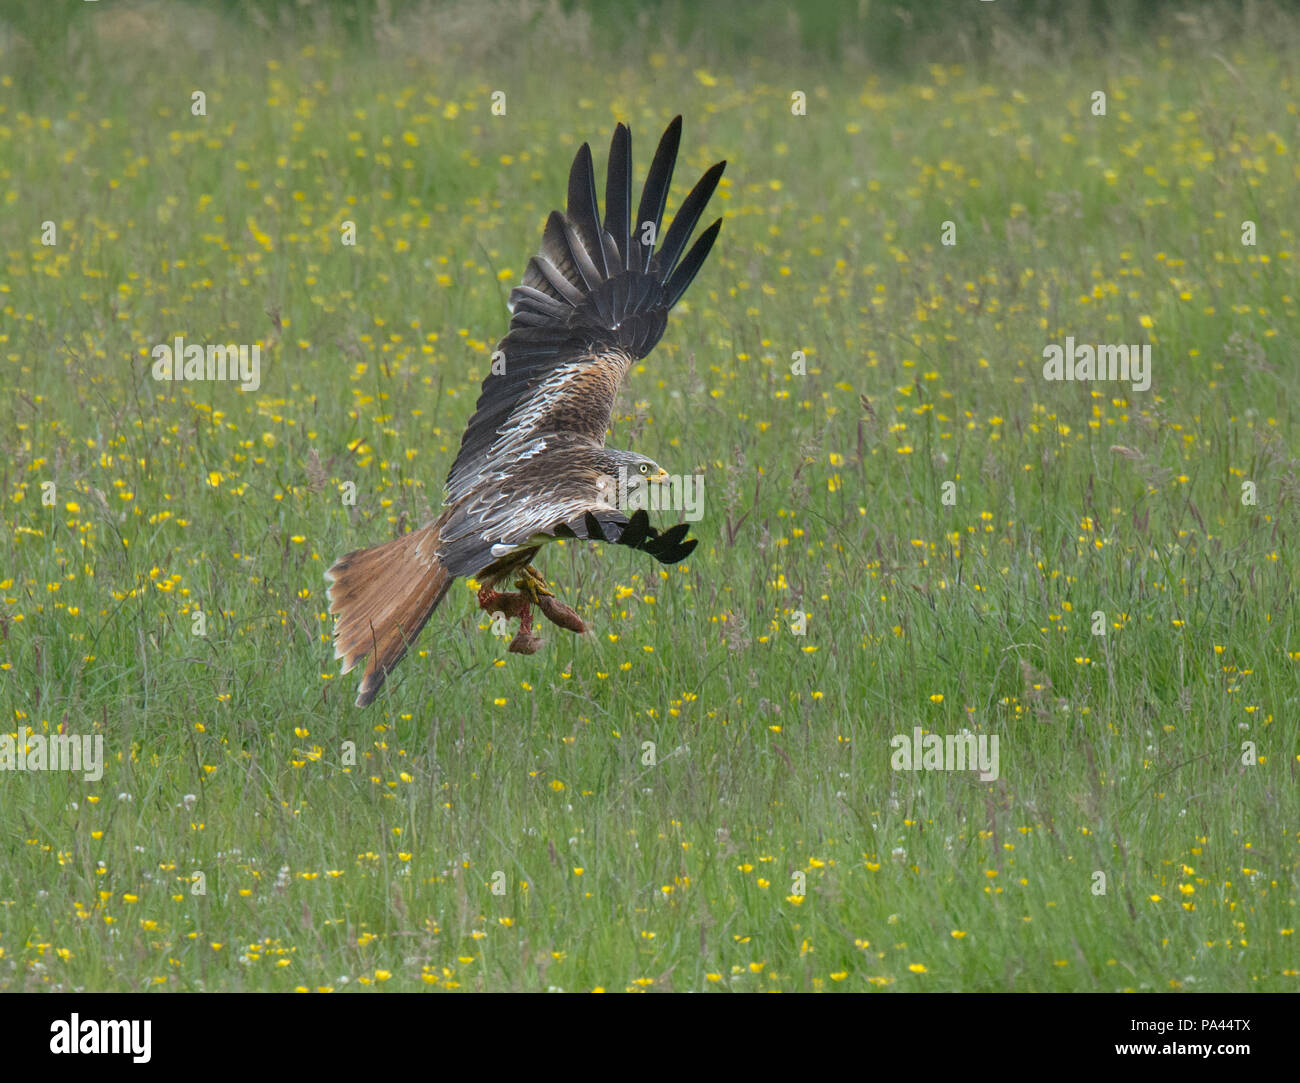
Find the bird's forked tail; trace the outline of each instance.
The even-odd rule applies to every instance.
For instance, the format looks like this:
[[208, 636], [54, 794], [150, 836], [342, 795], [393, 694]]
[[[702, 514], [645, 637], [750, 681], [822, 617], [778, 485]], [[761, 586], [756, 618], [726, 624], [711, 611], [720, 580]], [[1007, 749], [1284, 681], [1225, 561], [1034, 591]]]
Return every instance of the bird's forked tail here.
[[385, 544], [352, 552], [338, 559], [325, 574], [331, 613], [339, 617], [333, 633], [336, 657], [343, 660], [342, 673], [346, 674], [369, 655], [355, 703], [361, 708], [373, 701], [385, 679], [417, 636], [454, 581], [437, 557], [439, 532], [446, 515], [435, 521]]

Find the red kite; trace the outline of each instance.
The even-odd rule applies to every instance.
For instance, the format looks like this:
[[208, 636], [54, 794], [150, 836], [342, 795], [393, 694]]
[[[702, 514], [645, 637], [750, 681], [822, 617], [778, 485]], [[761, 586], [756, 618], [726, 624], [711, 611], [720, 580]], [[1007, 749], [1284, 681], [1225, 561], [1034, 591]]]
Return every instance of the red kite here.
[[[356, 703], [367, 706], [458, 577], [472, 576], [483, 585], [477, 596], [482, 609], [520, 618], [520, 629], [508, 650], [532, 654], [541, 644], [531, 632], [534, 604], [554, 623], [578, 633], [586, 630], [576, 612], [556, 599], [531, 563], [543, 545], [561, 537], [610, 542], [642, 550], [666, 565], [682, 560], [696, 547], [684, 522], [662, 532], [650, 526], [643, 506], [629, 518], [617, 505], [630, 477], [636, 485], [663, 482], [669, 473], [645, 456], [603, 446], [619, 385], [631, 366], [649, 353], [665, 331], [668, 313], [700, 270], [721, 227], [721, 218], [706, 229], [683, 257], [688, 241], [723, 172], [725, 161], [711, 167], [689, 193], [661, 238], [659, 232], [680, 140], [681, 116], [671, 122], [660, 141], [632, 219], [631, 133], [618, 123], [610, 146], [603, 225], [598, 212], [592, 154], [584, 142], [570, 170], [566, 213], [553, 211], [546, 222], [539, 254], [530, 259], [523, 281], [509, 294], [512, 316], [446, 482], [444, 510], [437, 519], [395, 540], [341, 557], [326, 573], [337, 655], [346, 674], [369, 654]], [[515, 574], [518, 593], [499, 593], [493, 588]]]

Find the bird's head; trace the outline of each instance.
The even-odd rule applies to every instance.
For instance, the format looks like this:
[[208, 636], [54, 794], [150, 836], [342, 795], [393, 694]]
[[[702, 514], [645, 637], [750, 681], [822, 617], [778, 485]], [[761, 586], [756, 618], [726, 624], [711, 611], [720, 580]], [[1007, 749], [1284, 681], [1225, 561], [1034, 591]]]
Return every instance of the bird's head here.
[[643, 484], [660, 484], [668, 480], [670, 474], [657, 463], [646, 456], [631, 452], [614, 449], [602, 449], [598, 458], [597, 466], [603, 476], [608, 477], [614, 486], [623, 486], [624, 490], [630, 490]]

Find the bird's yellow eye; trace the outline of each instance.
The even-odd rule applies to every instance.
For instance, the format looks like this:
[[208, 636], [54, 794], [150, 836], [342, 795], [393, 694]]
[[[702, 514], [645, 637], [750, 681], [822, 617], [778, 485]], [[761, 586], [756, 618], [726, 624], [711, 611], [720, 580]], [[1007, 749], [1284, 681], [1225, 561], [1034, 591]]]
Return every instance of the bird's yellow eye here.
[[642, 462], [639, 467], [640, 473], [644, 475], [648, 473], [648, 464]]

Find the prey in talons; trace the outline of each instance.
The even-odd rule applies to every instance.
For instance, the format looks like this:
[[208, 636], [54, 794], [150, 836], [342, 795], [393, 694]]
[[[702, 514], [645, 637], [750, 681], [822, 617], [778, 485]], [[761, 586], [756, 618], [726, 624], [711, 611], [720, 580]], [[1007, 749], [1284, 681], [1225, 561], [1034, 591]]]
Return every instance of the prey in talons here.
[[482, 586], [477, 595], [480, 608], [494, 616], [499, 613], [508, 619], [519, 618], [520, 629], [507, 648], [510, 653], [533, 654], [542, 646], [542, 642], [532, 631], [532, 610], [535, 605], [547, 619], [558, 626], [578, 634], [587, 632], [585, 624], [574, 610], [557, 599], [543, 576], [529, 564], [523, 570], [515, 584], [519, 592], [498, 592], [490, 585]]

